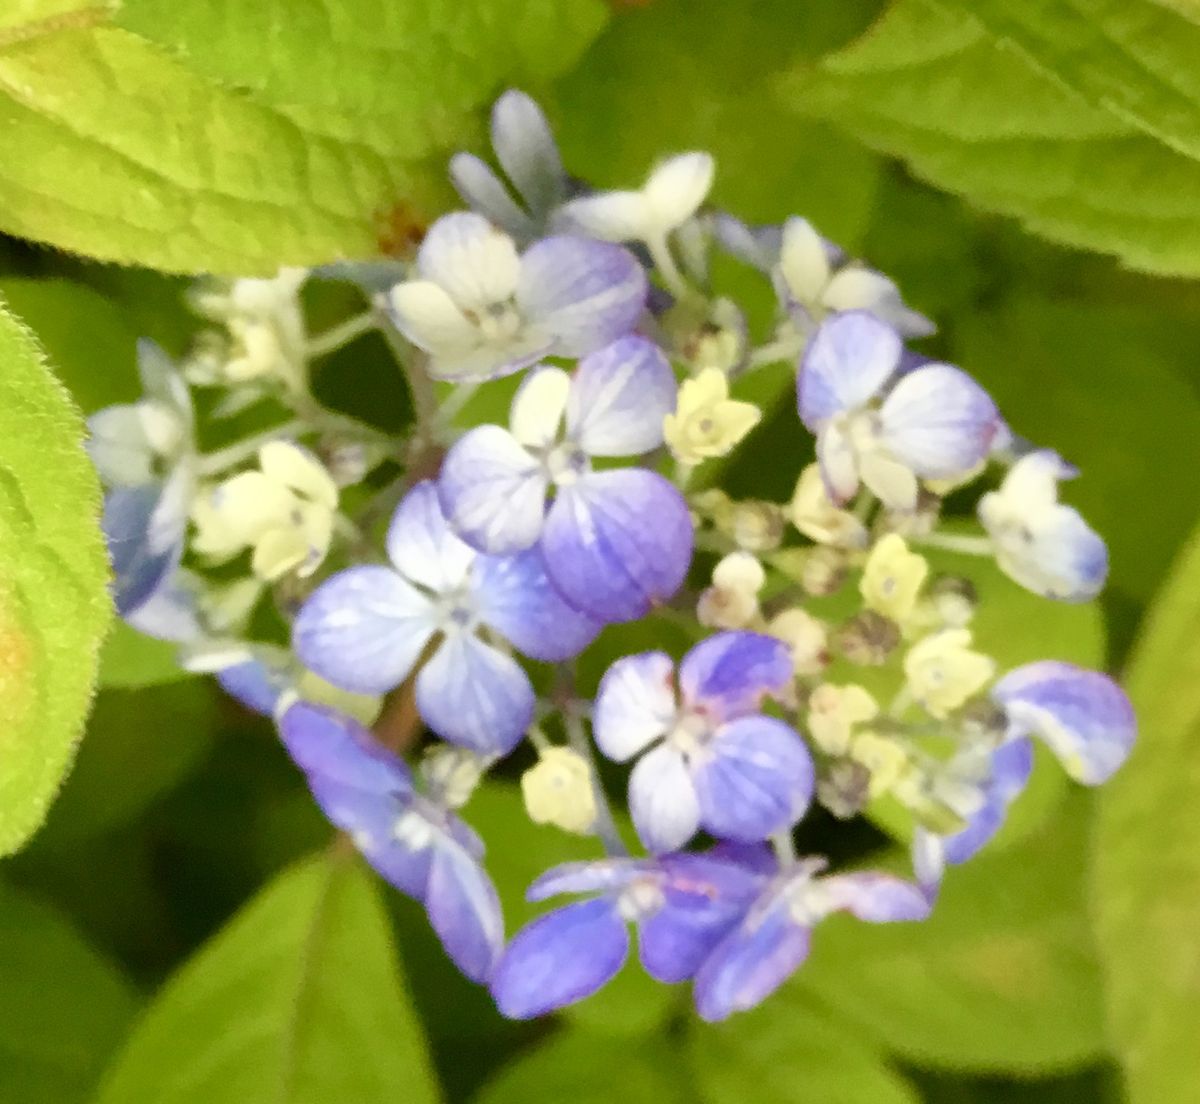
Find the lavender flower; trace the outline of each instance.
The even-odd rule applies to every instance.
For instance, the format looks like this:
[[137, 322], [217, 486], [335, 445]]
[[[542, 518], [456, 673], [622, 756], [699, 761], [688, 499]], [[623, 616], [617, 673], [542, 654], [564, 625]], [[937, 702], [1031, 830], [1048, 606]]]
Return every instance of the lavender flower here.
[[[641, 468], [592, 470], [592, 458], [640, 455], [662, 444], [664, 417], [675, 408], [675, 378], [663, 354], [647, 339], [629, 335], [582, 359], [573, 377], [559, 368], [543, 367], [528, 375], [512, 404], [509, 429], [486, 425], [468, 432], [447, 454], [439, 482], [440, 501], [452, 526], [470, 545], [489, 553], [507, 553], [527, 549], [539, 542], [549, 579], [569, 603], [596, 619], [608, 621], [628, 620], [643, 615], [653, 602], [668, 599], [683, 581], [692, 555], [692, 526], [686, 504], [676, 488], [656, 473]], [[556, 496], [547, 514], [546, 496], [552, 485]]]
[[415, 791], [411, 773], [402, 761], [373, 741], [369, 733], [354, 720], [329, 709], [298, 701], [284, 711], [278, 726], [285, 748], [306, 775], [310, 791], [326, 816], [349, 836], [375, 870], [400, 891], [422, 903], [449, 956], [466, 976], [478, 982], [487, 981], [503, 944], [503, 923], [498, 896], [480, 862], [484, 847], [477, 835], [444, 805]]
[[403, 683], [428, 648], [432, 650], [416, 680], [416, 704], [428, 726], [449, 741], [483, 752], [505, 755], [518, 742], [533, 718], [534, 696], [528, 677], [508, 652], [483, 640], [483, 630], [534, 658], [556, 662], [577, 654], [594, 637], [599, 625], [565, 604], [551, 588], [535, 551], [512, 557], [481, 556], [448, 530], [432, 483], [424, 482], [412, 489], [396, 510], [385, 541], [392, 566], [370, 565], [349, 568], [326, 581], [303, 606], [294, 626], [294, 647], [303, 664], [336, 686], [359, 693], [381, 694]]
[[516, 372], [545, 356], [581, 356], [632, 330], [643, 310], [647, 289], [645, 274], [631, 253], [617, 245], [568, 236], [546, 237], [519, 254], [512, 238], [475, 213], [454, 213], [437, 220], [421, 245], [416, 264], [418, 278], [397, 284], [384, 302], [397, 328], [415, 345], [430, 354], [430, 373], [439, 378], [459, 381], [495, 378]]
[[765, 849], [717, 848], [705, 854], [672, 854], [653, 859], [611, 859], [588, 863], [570, 863], [550, 870], [531, 885], [527, 897], [535, 901], [562, 894], [588, 894], [587, 899], [554, 910], [523, 928], [508, 945], [491, 978], [491, 989], [501, 1011], [510, 1018], [526, 1020], [580, 1000], [599, 990], [619, 972], [629, 953], [629, 923], [637, 927], [640, 959], [647, 972], [660, 982], [675, 983], [692, 977], [715, 945], [735, 925], [760, 888], [763, 867], [771, 862]]
[[764, 696], [778, 692], [791, 682], [794, 666], [786, 643], [756, 633], [728, 632], [715, 635], [691, 650], [680, 665], [678, 697], [674, 683], [674, 663], [662, 652], [650, 652], [618, 660], [604, 676], [596, 698], [594, 720], [596, 742], [604, 755], [623, 762], [645, 751], [630, 776], [629, 805], [642, 843], [655, 852], [673, 851], [687, 843], [701, 826], [717, 838], [752, 843], [792, 826], [806, 811], [814, 785], [813, 763], [805, 746], [791, 726], [757, 711]]

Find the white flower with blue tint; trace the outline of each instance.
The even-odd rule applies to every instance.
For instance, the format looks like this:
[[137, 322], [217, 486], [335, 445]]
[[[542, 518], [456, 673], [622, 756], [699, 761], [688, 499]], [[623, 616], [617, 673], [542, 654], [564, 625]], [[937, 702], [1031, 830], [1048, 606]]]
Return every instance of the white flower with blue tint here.
[[596, 743], [606, 756], [621, 763], [641, 754], [629, 780], [629, 807], [639, 836], [650, 851], [665, 852], [684, 846], [700, 828], [720, 839], [752, 844], [795, 824], [808, 808], [814, 784], [813, 764], [804, 743], [792, 727], [759, 711], [764, 697], [779, 694], [793, 679], [793, 661], [787, 645], [771, 637], [749, 632], [726, 632], [711, 637], [691, 650], [680, 664], [677, 691], [674, 662], [663, 652], [649, 652], [617, 660], [602, 679], [597, 695], [593, 720]]
[[771, 277], [784, 312], [803, 329], [834, 313], [863, 309], [894, 328], [903, 338], [925, 337], [935, 332], [934, 323], [905, 304], [894, 281], [856, 261], [848, 261], [842, 250], [819, 234], [807, 220], [793, 215], [781, 226], [752, 227], [724, 213], [714, 220], [715, 238], [727, 251]]
[[690, 152], [668, 158], [654, 169], [641, 189], [602, 192], [573, 199], [559, 211], [558, 224], [573, 231], [606, 241], [641, 241], [649, 244], [664, 243], [669, 234], [680, 227], [698, 211], [712, 185], [716, 165], [711, 155], [701, 152]]
[[483, 161], [473, 154], [458, 153], [450, 161], [450, 175], [456, 189], [465, 203], [503, 229], [520, 244], [528, 243], [545, 233], [553, 213], [567, 197], [569, 185], [553, 135], [541, 109], [533, 99], [519, 90], [508, 90], [496, 101], [491, 116], [491, 141], [496, 157], [512, 189]]
[[834, 912], [847, 912], [868, 923], [882, 923], [923, 920], [930, 914], [932, 901], [928, 893], [916, 885], [886, 874], [867, 871], [818, 876], [826, 864], [824, 859], [804, 859], [771, 878], [764, 878], [762, 891], [740, 921], [712, 950], [694, 977], [695, 1006], [702, 1019], [713, 1022], [756, 1006], [779, 987], [808, 957], [813, 927]]
[[1074, 780], [1089, 786], [1105, 782], [1127, 758], [1136, 737], [1136, 721], [1132, 705], [1123, 690], [1110, 677], [1063, 662], [1046, 660], [1029, 664], [1009, 672], [992, 688], [991, 699], [1005, 711], [1010, 739], [1038, 737], [1048, 746]]
[[[676, 393], [674, 375], [659, 348], [646, 339], [630, 335], [582, 359], [573, 375], [553, 366], [540, 368], [525, 379], [512, 404], [509, 429], [489, 424], [470, 431], [453, 446], [444, 460], [438, 486], [445, 513], [455, 531], [468, 543], [486, 553], [513, 553], [539, 544], [549, 578], [568, 602], [593, 617], [608, 622], [643, 616], [654, 602], [667, 600], [682, 583], [691, 559], [693, 532], [689, 511], [679, 491], [659, 474], [640, 468], [593, 470], [591, 459], [639, 455], [661, 445], [664, 416], [673, 409]], [[553, 488], [554, 498], [547, 512], [547, 495]]]
[[446, 740], [484, 753], [507, 754], [520, 739], [533, 719], [534, 694], [528, 678], [504, 645], [508, 643], [527, 656], [544, 661], [560, 661], [578, 654], [594, 637], [599, 626], [567, 605], [550, 586], [536, 551], [508, 557], [480, 555], [449, 531], [431, 482], [415, 486], [397, 508], [385, 540], [391, 566], [367, 565], [348, 568], [323, 583], [302, 607], [294, 625], [293, 646], [304, 665], [336, 686], [359, 693], [382, 694], [402, 684], [426, 651], [432, 649], [416, 678], [416, 705], [427, 725]]
[[619, 972], [629, 953], [629, 924], [637, 927], [640, 960], [649, 975], [667, 984], [692, 978], [714, 946], [732, 929], [759, 891], [771, 858], [765, 849], [720, 846], [704, 854], [672, 854], [653, 859], [610, 859], [588, 863], [569, 863], [546, 872], [529, 887], [527, 898], [536, 901], [563, 894], [588, 895], [586, 899], [559, 908], [530, 923], [514, 937], [502, 955], [491, 978], [491, 991], [502, 1014], [514, 1019], [529, 1019], [576, 1002], [599, 990]]
[[169, 587], [182, 559], [189, 508], [194, 488], [194, 416], [188, 388], [166, 354], [153, 342], [141, 341], [138, 346], [138, 364], [144, 395], [137, 403], [110, 406], [95, 413], [89, 420], [88, 452], [107, 490], [102, 521], [114, 572], [114, 600], [118, 613], [127, 620], [153, 600], [158, 593]]
[[437, 378], [458, 381], [488, 379], [511, 374], [546, 356], [580, 357], [633, 330], [642, 312], [648, 287], [642, 267], [631, 253], [617, 245], [571, 236], [545, 237], [520, 254], [512, 238], [477, 213], [454, 213], [437, 220], [422, 243], [416, 262], [417, 277], [394, 286], [384, 301], [392, 320], [405, 337], [430, 355], [430, 373]]
[[798, 408], [802, 421], [817, 437], [818, 460], [830, 497], [837, 503], [847, 502], [863, 483], [890, 509], [909, 512], [916, 507], [920, 479], [949, 479], [971, 470], [988, 455], [1001, 420], [987, 393], [958, 368], [942, 363], [925, 364], [911, 371], [901, 372], [903, 345], [896, 331], [867, 312], [853, 311], [833, 316], [820, 326], [802, 356], [798, 384]]
[[982, 496], [977, 513], [990, 538], [999, 567], [1022, 586], [1045, 597], [1071, 602], [1086, 602], [1101, 592], [1107, 576], [1108, 558], [1105, 543], [1074, 508], [1058, 503], [1058, 481], [1075, 477], [1079, 472], [1051, 450], [1040, 450], [1025, 455], [1012, 466], [998, 490]]
[[360, 852], [385, 880], [423, 905], [449, 956], [466, 976], [481, 983], [488, 978], [503, 945], [503, 921], [498, 896], [481, 863], [484, 847], [478, 836], [437, 799], [416, 792], [411, 773], [403, 761], [374, 741], [369, 732], [351, 718], [325, 708], [299, 701], [286, 709], [279, 721], [280, 736], [290, 756], [304, 772], [314, 799], [332, 823], [348, 834]]

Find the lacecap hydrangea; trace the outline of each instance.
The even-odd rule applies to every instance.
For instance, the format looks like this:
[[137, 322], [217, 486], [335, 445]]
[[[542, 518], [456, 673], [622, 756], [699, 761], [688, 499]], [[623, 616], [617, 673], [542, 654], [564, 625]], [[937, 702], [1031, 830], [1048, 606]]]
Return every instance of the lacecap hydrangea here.
[[[981, 642], [980, 572], [1053, 603], [1090, 602], [1106, 582], [1106, 545], [1068, 501], [1075, 468], [1048, 445], [1026, 442], [968, 372], [909, 347], [935, 330], [887, 277], [844, 253], [801, 216], [753, 227], [709, 202], [716, 165], [703, 151], [666, 157], [629, 191], [599, 191], [567, 173], [538, 104], [514, 90], [495, 103], [490, 131], [497, 166], [466, 152], [452, 158], [449, 174], [467, 208], [434, 221], [413, 257], [201, 284], [192, 299], [209, 324], [179, 364], [149, 342], [140, 347], [144, 397], [92, 417], [92, 456], [108, 488], [105, 513], [119, 612], [141, 632], [177, 643], [185, 667], [211, 673], [245, 706], [269, 717], [318, 806], [388, 883], [423, 905], [450, 958], [513, 1018], [540, 1016], [596, 992], [623, 967], [634, 931], [643, 968], [664, 984], [690, 983], [699, 1015], [715, 1021], [761, 1002], [803, 963], [821, 920], [840, 911], [866, 923], [919, 922], [933, 911], [948, 867], [968, 861], [996, 834], [1029, 779], [1040, 740], [1079, 784], [1102, 784], [1127, 757], [1136, 729], [1128, 698], [1109, 677], [1051, 656], [1006, 670]], [[530, 901], [554, 901], [536, 921], [508, 935], [482, 840], [470, 827], [472, 796], [489, 776], [517, 781], [530, 819], [580, 838], [580, 860], [547, 870], [527, 888]], [[374, 330], [382, 334], [406, 380], [416, 419], [398, 436], [320, 404], [311, 390], [312, 363]], [[797, 828], [818, 805], [839, 820], [875, 815], [884, 802], [912, 842], [908, 875], [797, 853]], [[763, 418], [762, 394], [796, 409], [787, 445], [762, 459], [798, 473], [789, 502], [730, 497], [721, 487], [725, 466]], [[365, 311], [322, 334], [309, 334], [302, 297], [310, 281], [347, 280], [365, 293]], [[205, 451], [200, 443], [253, 407], [278, 414], [271, 426]], [[775, 316], [764, 332], [723, 287], [758, 283]], [[602, 677], [580, 680], [593, 649], [606, 656]], [[507, 416], [481, 399], [508, 386]]]

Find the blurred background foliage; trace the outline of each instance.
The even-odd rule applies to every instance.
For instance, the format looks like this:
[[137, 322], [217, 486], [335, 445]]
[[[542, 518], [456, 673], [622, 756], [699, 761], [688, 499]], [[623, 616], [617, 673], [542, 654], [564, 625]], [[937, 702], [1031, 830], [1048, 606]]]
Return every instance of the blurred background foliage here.
[[[180, 354], [195, 326], [180, 297], [192, 272], [246, 273], [405, 246], [450, 199], [441, 174], [449, 147], [480, 148], [487, 101], [509, 83], [538, 93], [556, 123], [568, 168], [602, 186], [636, 182], [661, 152], [708, 148], [720, 165], [715, 200], [758, 222], [798, 213], [899, 281], [909, 301], [941, 327], [924, 348], [975, 373], [1022, 435], [1057, 447], [1086, 473], [1069, 495], [1112, 545], [1112, 584], [1096, 609], [1046, 610], [998, 584], [987, 631], [1002, 661], [1048, 654], [1125, 672], [1141, 714], [1142, 742], [1131, 763], [1103, 794], [1085, 798], [1044, 769], [996, 844], [950, 879], [933, 921], [888, 929], [831, 920], [798, 978], [760, 1009], [714, 1028], [690, 1017], [684, 993], [652, 985], [632, 966], [606, 991], [546, 1023], [508, 1024], [445, 960], [418, 907], [385, 889], [336, 843], [267, 726], [172, 666], [169, 651], [117, 627], [102, 648], [98, 694], [76, 762], [39, 835], [0, 867], [0, 1101], [9, 1104], [373, 1104], [390, 1101], [767, 1104], [1195, 1104], [1200, 1080], [1200, 545], [1167, 577], [1200, 511], [1200, 9], [1186, 0], [898, 0], [884, 12], [880, 0], [436, 0], [126, 0], [118, 12], [75, 0], [10, 0], [0, 18], [0, 295], [32, 331], [84, 412], [135, 395], [134, 338], [148, 334]], [[525, 819], [515, 785], [497, 780], [474, 799], [468, 816], [486, 839], [511, 929], [531, 915], [520, 894], [531, 878], [582, 845]], [[778, 405], [722, 479], [740, 492], [785, 498], [804, 460], [785, 374], [756, 385]], [[408, 408], [370, 339], [322, 363], [317, 386], [337, 404], [401, 424]], [[679, 652], [687, 632], [666, 621], [606, 632], [583, 674], [650, 640]], [[805, 828], [805, 845], [889, 856], [887, 834], [865, 823], [847, 839], [819, 821]], [[346, 308], [333, 292], [308, 304], [317, 323]]]

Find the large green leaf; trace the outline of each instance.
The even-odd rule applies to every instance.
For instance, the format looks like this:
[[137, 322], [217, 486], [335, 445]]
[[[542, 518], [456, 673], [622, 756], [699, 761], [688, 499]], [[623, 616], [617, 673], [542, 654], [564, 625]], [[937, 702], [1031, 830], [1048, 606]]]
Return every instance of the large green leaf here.
[[422, 1104], [439, 1099], [419, 1027], [412, 1016], [391, 943], [387, 918], [361, 866], [340, 851], [287, 869], [241, 912], [164, 987], [107, 1075], [98, 1100], [103, 1104], [369, 1104], [392, 1100]]
[[757, 1009], [715, 1026], [696, 1021], [690, 1025], [690, 1050], [700, 1098], [706, 1104], [743, 1104], [751, 1085], [755, 1104], [806, 1104], [814, 1100], [826, 1104], [919, 1104], [919, 1095], [887, 1062], [872, 1042], [853, 1027], [832, 1018], [812, 1002], [789, 990], [783, 998], [772, 998]]
[[680, 1104], [693, 1098], [680, 1074], [680, 1057], [666, 1041], [654, 1037], [632, 1044], [578, 1030], [560, 1032], [508, 1064], [474, 1098], [474, 1104], [567, 1104], [608, 1104], [616, 1098], [627, 1104]]
[[1195, 122], [1200, 112], [1200, 90], [1194, 59], [1200, 47], [1200, 25], [1183, 6], [1149, 0], [991, 0], [900, 0], [871, 34], [817, 66], [796, 71], [781, 87], [785, 99], [799, 111], [838, 122], [871, 146], [903, 158], [917, 174], [993, 210], [1018, 217], [1028, 228], [1062, 242], [1117, 255], [1130, 266], [1163, 273], [1200, 275], [1200, 170]]
[[379, 0], [308, 0], [304, 3], [178, 5], [134, 1], [123, 8], [126, 23], [161, 42], [109, 24], [62, 30], [61, 19], [31, 25], [30, 34], [0, 38], [0, 120], [9, 154], [0, 168], [0, 229], [106, 259], [137, 262], [170, 271], [266, 272], [283, 263], [302, 264], [377, 253], [387, 242], [409, 238], [447, 199], [443, 150], [475, 134], [474, 110], [505, 81], [541, 81], [571, 61], [603, 23], [600, 0], [496, 0], [399, 6]]
[[1105, 1049], [1099, 967], [1090, 939], [1083, 874], [1088, 824], [1084, 800], [1077, 798], [1035, 838], [950, 871], [932, 917], [921, 924], [869, 925], [841, 915], [825, 922], [815, 934], [813, 956], [798, 974], [794, 989], [819, 998], [895, 1054], [921, 1064], [978, 1071], [1030, 1073], [1078, 1067], [1096, 1058]]
[[79, 1104], [88, 1099], [111, 1051], [120, 1043], [135, 1009], [135, 993], [115, 967], [93, 950], [57, 912], [34, 899], [5, 886], [0, 886], [0, 1067], [0, 1099], [13, 1104]]
[[1108, 981], [1107, 998], [1114, 1038], [1124, 1063], [1133, 1104], [1182, 1104], [1193, 1099], [1200, 1076], [1200, 824], [1195, 812], [1200, 798], [1200, 537], [1193, 537], [1152, 611], [1133, 656], [1127, 682], [1139, 716], [1140, 739], [1130, 759], [1102, 794], [1094, 852], [1094, 884], [1099, 939]]
[[0, 763], [0, 855], [17, 849], [41, 822], [72, 757], [94, 684], [99, 645], [111, 616], [106, 590], [107, 560], [98, 524], [100, 496], [97, 478], [81, 446], [84, 424], [60, 384], [53, 378], [32, 335], [0, 306]]

